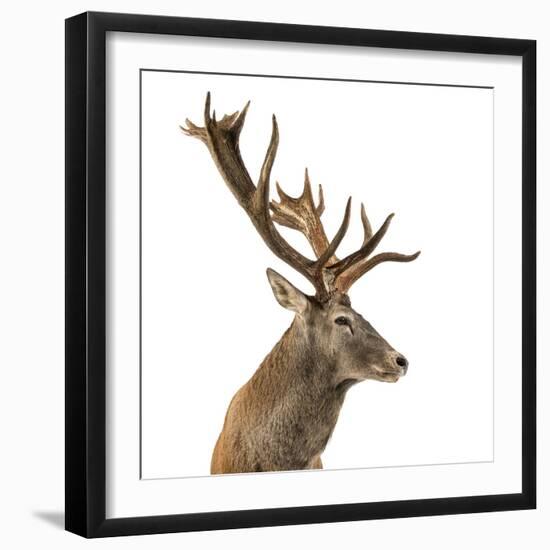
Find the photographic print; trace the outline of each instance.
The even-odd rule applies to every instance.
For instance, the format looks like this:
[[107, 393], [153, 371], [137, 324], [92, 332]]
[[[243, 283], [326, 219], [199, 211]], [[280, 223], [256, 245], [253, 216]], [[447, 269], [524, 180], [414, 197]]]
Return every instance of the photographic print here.
[[66, 490], [67, 530], [90, 537], [509, 510], [535, 507], [535, 42], [523, 40], [86, 12], [67, 21], [67, 211]]

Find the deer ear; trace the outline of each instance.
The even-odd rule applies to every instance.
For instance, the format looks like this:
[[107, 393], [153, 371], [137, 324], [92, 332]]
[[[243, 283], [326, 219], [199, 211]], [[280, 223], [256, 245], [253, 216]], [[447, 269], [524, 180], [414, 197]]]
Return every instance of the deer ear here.
[[280, 305], [285, 308], [295, 312], [302, 315], [306, 310], [309, 303], [307, 297], [282, 276], [272, 269], [268, 268], [267, 271], [267, 276], [275, 297]]

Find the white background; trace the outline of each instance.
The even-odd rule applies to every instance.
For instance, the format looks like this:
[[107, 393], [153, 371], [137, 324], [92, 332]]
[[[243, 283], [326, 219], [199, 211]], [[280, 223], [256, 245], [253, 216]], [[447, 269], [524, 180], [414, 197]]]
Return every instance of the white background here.
[[[314, 188], [323, 182], [326, 205], [323, 221], [330, 237], [336, 232], [348, 195], [354, 198], [351, 227], [341, 248], [340, 257], [358, 248], [362, 239], [358, 202], [364, 201], [376, 229], [390, 211], [398, 213], [379, 249], [412, 253], [421, 248], [422, 256], [412, 264], [383, 264], [361, 279], [350, 292], [354, 305], [411, 363], [409, 374], [396, 385], [364, 383], [349, 392], [332, 440], [323, 456], [325, 469], [490, 461], [493, 457], [493, 89], [483, 89], [148, 72], [142, 73], [142, 427], [142, 474], [144, 478], [208, 475], [212, 450], [232, 395], [246, 382], [289, 325], [293, 316], [276, 303], [264, 273], [267, 266], [274, 267], [309, 294], [311, 286], [269, 251], [225, 185], [203, 143], [182, 135], [178, 125], [187, 117], [201, 124], [205, 90], [211, 90], [216, 113], [233, 112], [251, 97], [252, 103], [241, 138], [241, 151], [255, 181], [270, 136], [271, 112], [277, 113], [281, 143], [272, 177], [295, 197], [301, 192], [304, 166], [307, 162]], [[285, 232], [285, 237], [311, 258], [309, 246], [295, 231]]]
[[[173, 2], [157, 3], [155, 8], [147, 3], [99, 2], [93, 6], [79, 2], [66, 2], [50, 8], [28, 3], [4, 15], [12, 21], [3, 35], [2, 59], [4, 68], [2, 112], [2, 135], [5, 154], [2, 161], [0, 229], [3, 263], [1, 275], [2, 339], [0, 362], [4, 376], [1, 392], [3, 446], [2, 536], [10, 547], [17, 548], [35, 544], [74, 549], [84, 542], [59, 530], [63, 498], [63, 67], [63, 18], [88, 8], [157, 13], [371, 27], [421, 31], [494, 35], [539, 39], [539, 98], [548, 87], [548, 72], [544, 68], [549, 49], [542, 3], [525, 2], [521, 13], [500, 3], [457, 3], [452, 7], [432, 2], [388, 2], [374, 9], [340, 2], [337, 9], [316, 5], [314, 10], [278, 4], [278, 9], [238, 2], [227, 5], [211, 2], [199, 10]], [[514, 548], [523, 543], [532, 548], [544, 548], [544, 537], [548, 538], [547, 479], [543, 471], [539, 478], [539, 511], [520, 512], [286, 528], [219, 533], [178, 535], [93, 542], [108, 546], [177, 547], [187, 543], [190, 547], [274, 547], [299, 542], [330, 548], [344, 539], [349, 546], [362, 547], [369, 544], [392, 549], [421, 542], [425, 548], [460, 548], [490, 543], [501, 548]], [[546, 105], [539, 100], [540, 152], [547, 146], [544, 140], [549, 122]], [[541, 464], [547, 456], [548, 437], [541, 428], [540, 433]], [[539, 415], [542, 427], [548, 421], [548, 407], [540, 400]], [[544, 158], [539, 159], [539, 181], [545, 181], [547, 166]], [[548, 387], [546, 373], [539, 373], [539, 394]], [[547, 196], [541, 188], [539, 210], [543, 210]], [[539, 226], [544, 240], [548, 224], [542, 218]], [[540, 361], [543, 365], [546, 352], [541, 336]], [[540, 289], [540, 303], [547, 306], [546, 294]], [[25, 31], [16, 23], [25, 20]]]

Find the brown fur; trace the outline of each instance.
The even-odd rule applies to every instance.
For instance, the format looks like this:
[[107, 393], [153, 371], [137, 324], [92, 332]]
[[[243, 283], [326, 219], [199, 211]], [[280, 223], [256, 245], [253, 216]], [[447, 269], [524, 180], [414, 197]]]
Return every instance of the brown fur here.
[[263, 362], [253, 376], [234, 396], [227, 411], [223, 429], [219, 437], [212, 457], [211, 474], [245, 472], [312, 469], [323, 468], [320, 456], [335, 426], [343, 399], [344, 393], [335, 389], [335, 385], [309, 374], [313, 369], [307, 356], [307, 352], [296, 339], [296, 327], [294, 323]]
[[[222, 431], [218, 439], [212, 457], [211, 474], [312, 469], [322, 468], [321, 456], [334, 430], [347, 390], [357, 382], [368, 378], [395, 382], [405, 371], [395, 363], [395, 357], [400, 357], [374, 329], [371, 325], [352, 309], [346, 295], [340, 295], [323, 304], [308, 296], [306, 310], [296, 315], [293, 323], [246, 384], [237, 391], [229, 406]], [[334, 324], [334, 318], [346, 314], [353, 321], [353, 330]], [[284, 299], [290, 300], [297, 299], [285, 294]], [[295, 292], [300, 292], [286, 282]]]

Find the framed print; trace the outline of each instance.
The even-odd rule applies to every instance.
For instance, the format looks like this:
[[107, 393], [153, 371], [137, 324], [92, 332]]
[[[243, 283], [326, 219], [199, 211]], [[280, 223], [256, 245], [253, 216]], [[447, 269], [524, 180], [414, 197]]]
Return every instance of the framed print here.
[[90, 537], [525, 509], [535, 507], [535, 78], [535, 41], [339, 28], [85, 12], [66, 21], [66, 529]]

